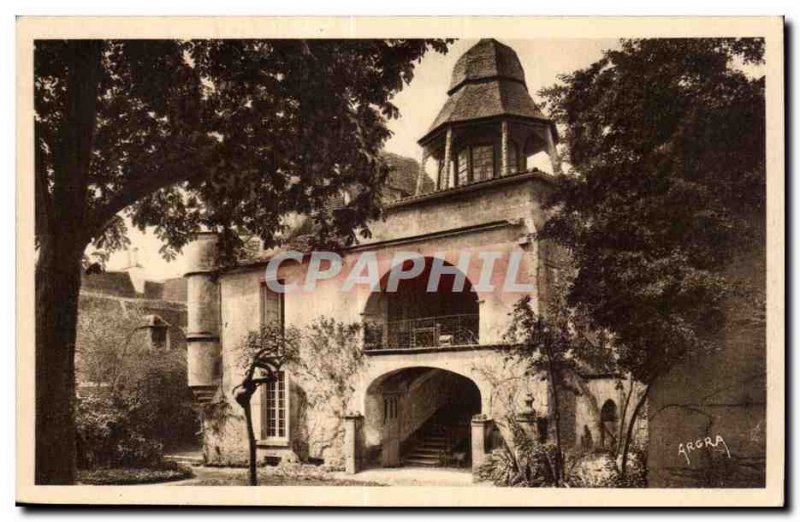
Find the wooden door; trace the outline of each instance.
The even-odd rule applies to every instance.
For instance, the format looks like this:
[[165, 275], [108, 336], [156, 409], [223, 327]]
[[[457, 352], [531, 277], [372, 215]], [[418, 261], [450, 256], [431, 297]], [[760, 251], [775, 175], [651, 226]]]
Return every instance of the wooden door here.
[[400, 456], [400, 428], [399, 409], [398, 405], [399, 401], [399, 396], [394, 394], [386, 394], [383, 398], [384, 410], [382, 440], [381, 448], [382, 452], [381, 457], [381, 462], [383, 467], [395, 467], [401, 465]]

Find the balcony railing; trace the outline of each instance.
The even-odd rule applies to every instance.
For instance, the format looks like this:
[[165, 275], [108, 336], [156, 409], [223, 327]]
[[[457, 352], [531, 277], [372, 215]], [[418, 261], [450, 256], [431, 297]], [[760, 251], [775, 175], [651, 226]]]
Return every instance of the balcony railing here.
[[459, 314], [392, 321], [387, 323], [375, 322], [365, 325], [365, 351], [371, 351], [413, 349], [420, 348], [444, 348], [452, 346], [478, 345], [479, 314]]

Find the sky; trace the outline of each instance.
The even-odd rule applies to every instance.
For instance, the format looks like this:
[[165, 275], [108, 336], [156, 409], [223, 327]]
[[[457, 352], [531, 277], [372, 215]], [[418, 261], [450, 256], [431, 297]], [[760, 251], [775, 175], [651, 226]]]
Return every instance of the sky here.
[[[431, 51], [427, 53], [416, 67], [413, 81], [396, 95], [393, 101], [400, 111], [400, 118], [389, 122], [388, 126], [393, 134], [386, 144], [387, 151], [419, 160], [421, 151], [416, 142], [429, 127], [445, 102], [452, 70], [458, 58], [478, 40], [458, 40], [451, 45], [448, 53], [444, 55]], [[618, 39], [551, 39], [499, 40], [510, 46], [517, 52], [525, 73], [527, 86], [536, 103], [541, 105], [541, 99], [536, 94], [539, 89], [552, 85], [558, 81], [557, 77], [587, 66], [601, 57], [603, 50], [617, 47]], [[165, 261], [158, 252], [162, 242], [151, 232], [142, 232], [129, 226], [130, 252], [122, 251], [112, 255], [107, 265], [107, 270], [118, 270], [127, 267], [133, 258], [142, 266], [142, 275], [150, 281], [182, 276], [185, 270], [182, 256], [171, 262]]]

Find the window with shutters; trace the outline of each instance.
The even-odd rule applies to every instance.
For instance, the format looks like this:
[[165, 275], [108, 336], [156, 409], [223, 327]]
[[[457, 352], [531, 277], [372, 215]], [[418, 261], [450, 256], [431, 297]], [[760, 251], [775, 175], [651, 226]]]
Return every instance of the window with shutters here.
[[283, 328], [284, 316], [284, 294], [270, 290], [266, 283], [261, 283], [260, 311], [261, 315], [260, 325], [274, 325]]

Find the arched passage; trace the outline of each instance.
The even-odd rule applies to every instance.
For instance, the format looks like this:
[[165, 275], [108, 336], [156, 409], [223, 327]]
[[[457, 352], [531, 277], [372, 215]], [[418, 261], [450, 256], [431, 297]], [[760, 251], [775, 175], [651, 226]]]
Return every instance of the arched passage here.
[[613, 400], [609, 399], [603, 403], [600, 413], [601, 445], [606, 448], [610, 448], [616, 445], [618, 416], [616, 403]]
[[[397, 350], [470, 345], [476, 345], [479, 341], [479, 311], [478, 298], [469, 279], [448, 262], [439, 260], [449, 273], [441, 275], [436, 286], [430, 291], [428, 287], [435, 260], [431, 257], [425, 257], [424, 267], [419, 275], [411, 279], [401, 279], [395, 290], [391, 291], [388, 286], [391, 270], [384, 274], [379, 285], [368, 298], [363, 315], [365, 330], [365, 349], [370, 351], [381, 350]], [[403, 266], [392, 268], [408, 270], [412, 262], [407, 260]]]
[[364, 403], [364, 430], [365, 454], [370, 465], [388, 467], [406, 466], [467, 467], [471, 462], [470, 422], [472, 417], [481, 412], [481, 394], [478, 387], [472, 380], [457, 373], [437, 368], [416, 366], [393, 371], [376, 378], [367, 388]]

